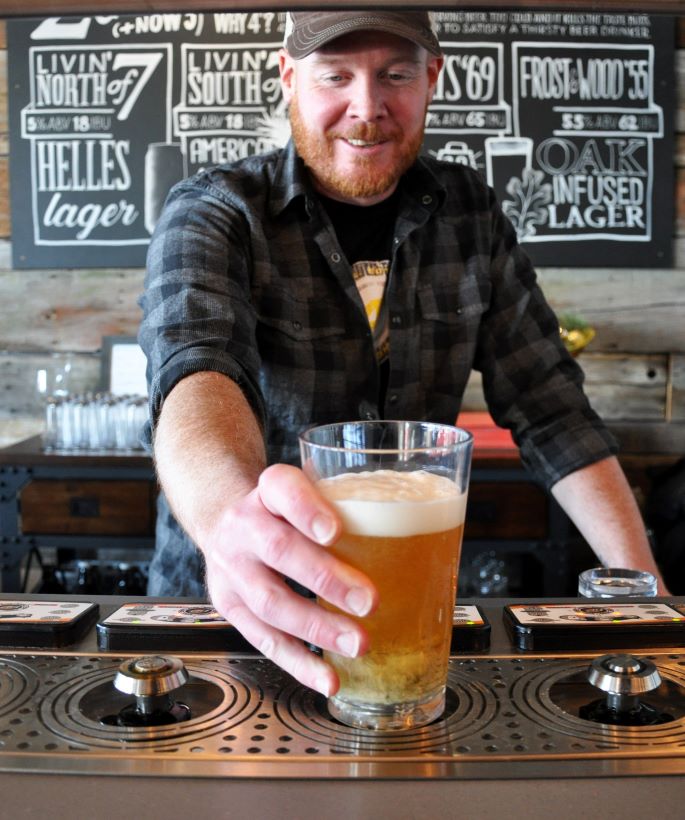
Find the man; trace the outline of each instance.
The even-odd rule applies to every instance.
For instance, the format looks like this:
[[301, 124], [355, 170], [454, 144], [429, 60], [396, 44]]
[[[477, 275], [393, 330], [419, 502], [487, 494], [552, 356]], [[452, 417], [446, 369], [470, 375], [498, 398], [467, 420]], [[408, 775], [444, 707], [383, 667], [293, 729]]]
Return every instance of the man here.
[[[656, 570], [638, 512], [614, 455], [613, 441], [582, 395], [580, 371], [560, 343], [557, 322], [536, 285], [534, 273], [488, 188], [471, 169], [418, 157], [425, 117], [444, 59], [425, 12], [304, 12], [291, 14], [279, 65], [283, 92], [290, 109], [293, 141], [283, 150], [209, 171], [175, 187], [151, 244], [140, 340], [149, 358], [155, 460], [164, 493], [159, 509], [157, 553], [151, 569], [151, 594], [204, 594], [202, 571], [212, 603], [254, 646], [305, 684], [329, 695], [339, 687], [334, 671], [302, 641], [353, 657], [365, 652], [369, 637], [352, 615], [364, 616], [377, 605], [377, 593], [366, 576], [333, 558], [326, 549], [340, 534], [339, 518], [298, 469], [297, 432], [312, 424], [359, 418], [419, 418], [454, 423], [471, 367], [481, 369], [486, 397], [496, 422], [512, 429], [524, 461], [553, 492], [605, 564]], [[324, 612], [315, 601], [293, 593], [284, 576], [340, 608], [340, 614]]]

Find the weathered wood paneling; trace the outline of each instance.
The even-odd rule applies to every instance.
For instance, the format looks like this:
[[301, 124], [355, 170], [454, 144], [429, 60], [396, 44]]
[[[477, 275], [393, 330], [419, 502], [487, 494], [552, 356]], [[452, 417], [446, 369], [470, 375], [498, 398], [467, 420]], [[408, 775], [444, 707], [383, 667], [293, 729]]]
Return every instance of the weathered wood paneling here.
[[628, 420], [665, 421], [669, 358], [666, 354], [645, 356], [609, 355], [583, 353], [578, 360], [585, 374], [585, 389], [595, 410], [606, 420]]
[[669, 356], [665, 354], [656, 355], [596, 354], [585, 352], [577, 360], [584, 372], [587, 384], [605, 384], [610, 383], [623, 385], [629, 388], [633, 387], [646, 388], [664, 395], [668, 379]]
[[[0, 447], [6, 446], [43, 431], [44, 400], [39, 391], [37, 374], [40, 369], [49, 370], [56, 366], [64, 366], [67, 354], [35, 353], [22, 353], [2, 351], [0, 355]], [[96, 354], [74, 354], [68, 354], [69, 370], [68, 388], [73, 392], [80, 393], [96, 390], [100, 379], [100, 357]]]
[[547, 298], [557, 312], [573, 312], [582, 316], [595, 327], [597, 334], [589, 349], [593, 352], [685, 352], [685, 270], [652, 270], [608, 269], [598, 270], [547, 268], [539, 271], [540, 284]]
[[40, 393], [37, 376], [38, 370], [46, 370], [49, 374], [57, 368], [64, 370], [68, 373], [66, 384], [70, 392], [81, 393], [97, 389], [100, 376], [100, 357], [96, 354], [80, 354], [18, 353], [0, 352], [0, 383], [5, 396], [0, 405], [0, 418], [11, 418], [23, 415], [37, 417], [42, 417], [43, 407], [43, 398]]
[[[681, 355], [674, 355], [672, 362], [672, 421], [685, 422], [685, 356]], [[682, 452], [685, 454], [685, 447]]]
[[141, 313], [135, 302], [142, 291], [144, 272], [140, 269], [120, 269], [122, 270], [16, 271], [0, 272], [0, 349], [23, 351], [49, 350], [91, 352], [99, 350], [104, 335], [136, 335]]
[[648, 388], [643, 389], [610, 383], [587, 383], [585, 390], [593, 408], [605, 422], [620, 421], [642, 422], [647, 421], [665, 422], [665, 391], [658, 392]]

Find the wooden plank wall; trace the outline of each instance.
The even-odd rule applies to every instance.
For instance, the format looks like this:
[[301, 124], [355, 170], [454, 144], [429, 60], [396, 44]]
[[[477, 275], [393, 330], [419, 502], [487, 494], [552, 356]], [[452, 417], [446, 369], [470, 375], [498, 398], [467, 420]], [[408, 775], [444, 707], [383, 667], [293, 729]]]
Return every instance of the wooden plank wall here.
[[[558, 311], [579, 313], [596, 326], [597, 336], [580, 360], [586, 374], [588, 391], [598, 411], [608, 420], [629, 452], [685, 454], [685, 18], [679, 21], [676, 67], [678, 94], [676, 169], [676, 191], [663, 194], [675, 196], [677, 215], [674, 227], [675, 267], [669, 270], [540, 268], [540, 281], [549, 300]], [[95, 388], [99, 377], [101, 337], [108, 335], [135, 335], [140, 316], [136, 301], [142, 287], [143, 271], [138, 269], [58, 270], [16, 271], [11, 268], [11, 229], [8, 196], [8, 164], [6, 42], [5, 24], [0, 20], [0, 446], [5, 446], [41, 430], [41, 403], [35, 387], [35, 370], [68, 354], [72, 365], [72, 387], [77, 390]], [[466, 398], [466, 409], [482, 409], [483, 403], [478, 378], [472, 378]]]

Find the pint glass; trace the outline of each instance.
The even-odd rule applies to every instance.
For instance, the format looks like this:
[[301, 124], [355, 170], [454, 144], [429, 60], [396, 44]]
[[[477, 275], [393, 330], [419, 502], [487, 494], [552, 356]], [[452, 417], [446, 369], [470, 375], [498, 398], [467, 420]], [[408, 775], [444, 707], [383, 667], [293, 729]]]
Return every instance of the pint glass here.
[[[406, 729], [427, 724], [441, 715], [444, 710], [453, 611], [466, 505], [472, 446], [472, 434], [455, 427], [427, 422], [387, 421], [358, 421], [313, 427], [299, 437], [303, 470], [338, 511], [343, 523], [343, 536], [329, 549], [341, 560], [361, 570], [375, 583], [380, 596], [376, 612], [359, 620], [370, 636], [370, 648], [364, 656], [351, 659], [326, 650], [325, 658], [336, 670], [342, 686], [328, 701], [330, 715], [351, 726], [385, 730]], [[335, 611], [329, 603], [319, 600], [322, 607]]]

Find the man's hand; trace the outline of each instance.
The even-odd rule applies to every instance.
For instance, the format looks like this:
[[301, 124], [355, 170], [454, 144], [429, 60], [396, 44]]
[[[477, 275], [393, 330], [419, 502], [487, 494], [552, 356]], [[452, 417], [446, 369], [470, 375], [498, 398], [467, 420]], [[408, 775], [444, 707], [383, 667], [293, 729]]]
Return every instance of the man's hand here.
[[284, 464], [267, 467], [262, 432], [240, 388], [222, 374], [202, 371], [183, 378], [166, 397], [157, 426], [154, 444], [158, 476], [176, 518], [205, 555], [208, 591], [215, 608], [247, 638], [256, 648], [303, 683], [327, 695], [336, 692], [340, 683], [332, 668], [304, 646], [303, 641], [351, 657], [364, 653], [368, 646], [368, 636], [358, 622], [342, 614], [328, 612], [312, 599], [303, 598], [288, 587], [282, 576], [289, 577], [349, 615], [365, 616], [376, 607], [378, 593], [365, 575], [336, 559], [326, 548], [340, 536], [341, 523], [333, 508], [317, 491], [301, 470]]
[[350, 657], [361, 655], [368, 649], [368, 636], [356, 620], [324, 610], [313, 600], [302, 597], [289, 588], [281, 576], [293, 579], [326, 601], [351, 615], [365, 616], [377, 605], [377, 593], [367, 576], [332, 556], [326, 548], [340, 536], [340, 521], [333, 508], [317, 491], [301, 470], [287, 465], [273, 465], [262, 472], [257, 487], [228, 506], [201, 536], [200, 544], [206, 560], [208, 590], [213, 606], [263, 654], [287, 671], [300, 682], [326, 695], [332, 694], [340, 687], [337, 675], [330, 666], [304, 646], [302, 641]]

